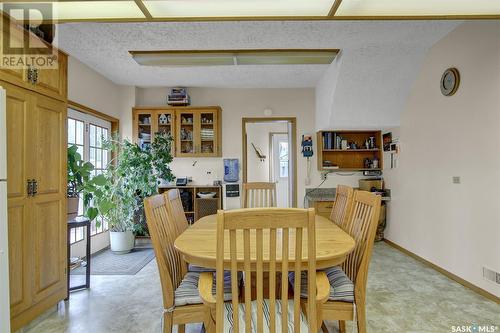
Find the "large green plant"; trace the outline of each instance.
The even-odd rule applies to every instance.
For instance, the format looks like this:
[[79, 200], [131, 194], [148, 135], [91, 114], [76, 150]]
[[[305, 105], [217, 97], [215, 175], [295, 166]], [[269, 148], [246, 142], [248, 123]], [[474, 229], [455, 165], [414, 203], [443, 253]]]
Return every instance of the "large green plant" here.
[[91, 173], [94, 169], [94, 165], [89, 162], [84, 162], [80, 154], [76, 145], [71, 145], [67, 150], [67, 198], [77, 198], [84, 189], [85, 184], [90, 181], [91, 177]]
[[[169, 181], [175, 179], [169, 166], [172, 159], [171, 150], [172, 138], [165, 134], [157, 134], [150, 148], [143, 149], [127, 140], [122, 140], [115, 135], [109, 140], [104, 142], [104, 147], [111, 150], [115, 156], [108, 165], [104, 173], [94, 178], [93, 182], [85, 187], [84, 201], [86, 208], [86, 215], [92, 220], [99, 216], [107, 221], [111, 231], [122, 231], [131, 230], [136, 231], [141, 224], [134, 223], [134, 217], [137, 212], [143, 212], [143, 199], [158, 192], [158, 182], [159, 178]], [[142, 214], [138, 214], [142, 220]]]

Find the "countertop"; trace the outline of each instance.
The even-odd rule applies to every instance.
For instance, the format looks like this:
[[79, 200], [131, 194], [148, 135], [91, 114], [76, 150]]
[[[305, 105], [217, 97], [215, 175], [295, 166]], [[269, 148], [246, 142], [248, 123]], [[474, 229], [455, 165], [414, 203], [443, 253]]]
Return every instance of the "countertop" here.
[[[306, 187], [306, 199], [310, 207], [312, 202], [330, 201], [334, 201], [336, 192], [336, 188], [325, 188], [307, 189]], [[388, 195], [382, 197], [382, 201], [390, 201], [390, 190], [386, 189]]]

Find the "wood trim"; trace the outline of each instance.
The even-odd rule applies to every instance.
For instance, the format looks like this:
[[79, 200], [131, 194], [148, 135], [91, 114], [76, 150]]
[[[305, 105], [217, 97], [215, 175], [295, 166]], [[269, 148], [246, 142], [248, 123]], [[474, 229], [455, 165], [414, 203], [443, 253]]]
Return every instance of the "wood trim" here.
[[218, 109], [220, 112], [223, 109], [219, 106], [207, 105], [209, 106], [174, 106], [164, 105], [160, 106], [156, 105], [157, 106], [136, 106], [132, 108], [133, 111], [138, 110], [167, 110], [175, 110], [180, 109], [195, 110]]
[[153, 17], [145, 5], [142, 0], [134, 0], [136, 4], [142, 12], [144, 15], [148, 20], [153, 19]]
[[187, 53], [200, 54], [229, 53], [233, 54], [250, 53], [275, 53], [277, 54], [289, 52], [318, 52], [339, 53], [341, 49], [327, 49], [329, 48], [321, 49], [297, 49], [293, 48], [289, 49], [281, 49], [218, 49], [196, 50], [128, 50], [129, 54], [134, 55], [167, 54], [182, 54]]
[[297, 187], [297, 132], [296, 117], [242, 117], [242, 151], [243, 183], [247, 182], [247, 142], [246, 123], [257, 123], [279, 121], [286, 121], [291, 123], [292, 131], [292, 139], [290, 151], [293, 153], [293, 161], [294, 165], [293, 172], [293, 177], [294, 195], [292, 199], [292, 206], [297, 207], [298, 188]]
[[334, 17], [336, 13], [342, 2], [342, 0], [335, 0], [335, 1], [332, 6], [328, 15], [330, 17]]
[[83, 113], [92, 115], [104, 120], [111, 122], [111, 129], [112, 133], [119, 132], [119, 119], [113, 117], [101, 112], [85, 106], [76, 102], [69, 100], [68, 101], [68, 108], [78, 111]]
[[238, 21], [324, 21], [347, 20], [396, 20], [407, 20], [411, 21], [426, 20], [496, 20], [500, 19], [500, 15], [448, 15], [394, 16], [307, 16], [288, 16], [242, 17], [186, 17], [164, 18], [154, 18], [150, 19], [144, 18], [132, 18], [98, 19], [74, 19], [58, 20], [56, 24], [73, 23], [84, 23], [88, 22], [111, 23], [155, 22], [215, 22]]
[[444, 275], [450, 279], [477, 293], [482, 296], [500, 305], [500, 298], [481, 288], [467, 281], [444, 269], [421, 257], [414, 253], [391, 241], [384, 238], [384, 242], [390, 246], [426, 265]]
[[268, 149], [269, 153], [269, 162], [270, 160], [269, 167], [269, 182], [273, 182], [272, 181], [271, 177], [274, 171], [273, 168], [273, 163], [270, 162], [273, 161], [274, 157], [273, 155], [272, 157], [273, 149], [273, 145], [272, 138], [273, 140], [273, 135], [278, 134], [289, 134], [286, 132], [269, 132], [269, 145]]

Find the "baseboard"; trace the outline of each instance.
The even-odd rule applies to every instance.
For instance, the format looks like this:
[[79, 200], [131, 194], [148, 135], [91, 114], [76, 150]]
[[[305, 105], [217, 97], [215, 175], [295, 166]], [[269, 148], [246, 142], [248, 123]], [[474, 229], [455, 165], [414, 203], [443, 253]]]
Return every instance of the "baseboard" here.
[[430, 267], [444, 275], [454, 281], [475, 292], [488, 299], [500, 304], [500, 298], [481, 288], [476, 286], [469, 282], [440, 267], [417, 255], [404, 248], [399, 245], [392, 242], [384, 238], [384, 242], [390, 246], [402, 252], [424, 264]]

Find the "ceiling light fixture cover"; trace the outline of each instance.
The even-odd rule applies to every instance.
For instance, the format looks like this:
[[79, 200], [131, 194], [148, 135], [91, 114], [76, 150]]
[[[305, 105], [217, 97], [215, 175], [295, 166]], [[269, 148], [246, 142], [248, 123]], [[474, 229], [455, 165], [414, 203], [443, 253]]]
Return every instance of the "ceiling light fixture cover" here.
[[413, 16], [464, 16], [471, 15], [475, 16], [482, 15], [500, 15], [500, 0], [343, 0], [336, 12], [335, 16], [363, 17], [392, 16], [400, 17]]
[[331, 64], [338, 52], [337, 48], [327, 50], [242, 50], [220, 51], [129, 51], [133, 58], [139, 65], [148, 66], [181, 67], [214, 66], [243, 65], [306, 65]]
[[238, 17], [295, 16], [327, 16], [335, 0], [213, 0], [209, 1], [205, 0], [143, 0], [145, 6], [154, 18], [199, 17]]

